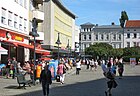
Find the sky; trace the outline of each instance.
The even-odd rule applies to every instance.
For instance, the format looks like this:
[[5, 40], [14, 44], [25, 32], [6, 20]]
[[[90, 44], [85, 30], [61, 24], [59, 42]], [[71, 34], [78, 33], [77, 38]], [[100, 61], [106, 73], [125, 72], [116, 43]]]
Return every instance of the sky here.
[[104, 25], [109, 25], [113, 22], [117, 25], [119, 25], [119, 19], [121, 16], [121, 11], [126, 11], [129, 18], [129, 20], [140, 20], [140, 0], [62, 0], [63, 5], [74, 14], [79, 18], [76, 18], [76, 25], [78, 25], [78, 26], [85, 23], [89, 22], [93, 24]]

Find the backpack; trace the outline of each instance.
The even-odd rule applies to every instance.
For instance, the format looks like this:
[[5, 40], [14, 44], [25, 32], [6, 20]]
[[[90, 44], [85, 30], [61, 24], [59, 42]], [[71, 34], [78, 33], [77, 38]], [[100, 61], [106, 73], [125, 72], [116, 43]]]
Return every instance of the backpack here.
[[112, 75], [110, 68], [109, 71], [106, 73], [106, 77], [109, 79], [114, 79], [113, 73]]

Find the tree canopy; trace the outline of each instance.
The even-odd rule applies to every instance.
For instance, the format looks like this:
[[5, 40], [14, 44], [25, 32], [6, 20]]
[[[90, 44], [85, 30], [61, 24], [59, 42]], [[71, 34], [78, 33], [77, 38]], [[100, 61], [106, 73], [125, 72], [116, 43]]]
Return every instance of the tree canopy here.
[[122, 11], [121, 14], [121, 18], [119, 19], [120, 21], [120, 25], [123, 29], [124, 27], [125, 21], [130, 19], [128, 17], [128, 16], [126, 12], [127, 11]]

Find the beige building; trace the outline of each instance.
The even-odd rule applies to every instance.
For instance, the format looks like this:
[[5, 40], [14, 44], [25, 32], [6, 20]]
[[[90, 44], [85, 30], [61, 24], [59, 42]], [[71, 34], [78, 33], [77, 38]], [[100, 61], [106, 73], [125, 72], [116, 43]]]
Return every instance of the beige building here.
[[57, 46], [56, 42], [58, 38], [58, 33], [60, 33], [60, 36], [59, 34], [61, 44], [60, 47], [60, 52], [65, 52], [67, 48], [68, 41], [69, 41], [69, 45], [72, 49], [74, 45], [72, 42], [73, 34], [73, 33], [75, 30], [75, 20], [76, 16], [71, 12], [58, 0], [45, 0], [47, 1], [43, 3], [43, 6], [44, 16], [45, 14], [44, 18], [43, 27], [44, 35], [44, 39], [43, 48], [47, 49], [52, 50], [52, 51], [57, 53], [57, 49], [56, 45]]

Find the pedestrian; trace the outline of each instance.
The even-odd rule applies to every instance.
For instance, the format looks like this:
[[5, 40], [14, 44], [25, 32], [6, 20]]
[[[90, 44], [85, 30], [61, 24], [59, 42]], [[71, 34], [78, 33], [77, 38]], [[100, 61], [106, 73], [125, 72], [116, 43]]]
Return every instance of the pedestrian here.
[[119, 59], [118, 68], [118, 72], [120, 77], [118, 78], [121, 79], [122, 79], [124, 69], [124, 65], [122, 59], [122, 58]]
[[48, 70], [48, 65], [47, 65], [43, 68], [45, 69], [41, 71], [40, 77], [39, 81], [40, 79], [40, 83], [42, 83], [42, 87], [43, 93], [44, 96], [49, 96], [49, 85], [53, 84], [52, 83], [51, 74], [50, 70]]
[[79, 71], [81, 70], [81, 60], [76, 60], [76, 75], [79, 75]]
[[[106, 91], [105, 90], [105, 95], [107, 96], [112, 96], [111, 90], [113, 89], [111, 88], [116, 88], [117, 86], [117, 84], [115, 80], [115, 75], [112, 70], [111, 65], [112, 65], [110, 61], [107, 65], [107, 70], [109, 70], [105, 73], [107, 74], [105, 75], [108, 81], [107, 80], [107, 85], [108, 87]], [[110, 95], [108, 95], [108, 94], [109, 94]]]
[[89, 69], [90, 62], [89, 59], [86, 59], [85, 63], [87, 66], [86, 70], [87, 69]]
[[13, 69], [13, 74], [12, 79], [15, 79], [15, 77], [17, 73], [17, 62], [15, 57], [14, 56], [12, 61]]
[[60, 83], [63, 84], [64, 84], [65, 75], [66, 71], [66, 68], [64, 64], [64, 61], [61, 60], [59, 63], [57, 71], [57, 75], [61, 76], [60, 77]]
[[9, 58], [6, 66], [6, 77], [9, 78], [10, 76], [10, 72], [11, 60]]
[[90, 59], [90, 65], [92, 71], [94, 68], [94, 59], [92, 59], [91, 61]]
[[107, 67], [105, 61], [106, 60], [102, 60], [101, 62], [101, 66], [103, 73], [104, 77], [105, 76], [107, 71]]

